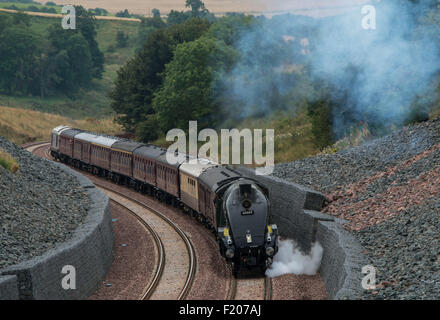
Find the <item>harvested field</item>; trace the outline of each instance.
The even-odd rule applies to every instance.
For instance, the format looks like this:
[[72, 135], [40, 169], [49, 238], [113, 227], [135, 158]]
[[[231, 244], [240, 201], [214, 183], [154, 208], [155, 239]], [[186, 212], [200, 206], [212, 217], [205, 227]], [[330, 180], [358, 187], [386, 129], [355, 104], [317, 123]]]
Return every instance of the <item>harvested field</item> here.
[[[338, 13], [354, 6], [368, 2], [368, 0], [333, 0], [330, 7], [327, 0], [292, 1], [287, 1], [277, 0], [269, 2], [262, 0], [242, 0], [238, 1], [230, 0], [205, 0], [204, 2], [207, 9], [211, 12], [218, 14], [229, 12], [260, 13], [267, 12], [267, 13], [292, 12], [314, 15], [326, 15]], [[88, 8], [94, 8], [99, 7], [104, 8], [113, 13], [121, 10], [128, 9], [130, 13], [143, 14], [150, 14], [153, 8], [159, 9], [163, 14], [167, 14], [172, 10], [185, 10], [185, 0], [170, 0], [166, 1], [154, 0], [147, 1], [133, 0], [128, 0], [123, 2], [111, 0], [60, 0], [56, 3], [63, 4], [80, 4]]]

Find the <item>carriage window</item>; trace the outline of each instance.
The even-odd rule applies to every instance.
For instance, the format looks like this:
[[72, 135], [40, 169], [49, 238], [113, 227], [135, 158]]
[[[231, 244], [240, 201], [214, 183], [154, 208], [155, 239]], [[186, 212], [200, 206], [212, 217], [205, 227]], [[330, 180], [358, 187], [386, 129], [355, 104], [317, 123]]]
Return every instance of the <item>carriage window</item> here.
[[193, 179], [189, 178], [187, 178], [188, 182], [188, 189], [189, 193], [195, 196], [196, 194], [195, 185], [195, 181]]

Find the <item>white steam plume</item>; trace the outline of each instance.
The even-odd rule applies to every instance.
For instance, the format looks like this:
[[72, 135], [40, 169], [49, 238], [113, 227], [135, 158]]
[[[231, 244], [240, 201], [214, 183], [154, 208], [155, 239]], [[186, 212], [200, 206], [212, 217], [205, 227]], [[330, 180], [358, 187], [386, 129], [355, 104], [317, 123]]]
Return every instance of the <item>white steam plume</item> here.
[[285, 274], [310, 275], [316, 274], [319, 269], [322, 257], [323, 248], [317, 241], [312, 247], [310, 254], [308, 255], [303, 254], [299, 249], [296, 243], [292, 240], [281, 240], [279, 243], [279, 252], [275, 255], [273, 264], [266, 272], [266, 276], [271, 277], [276, 277]]

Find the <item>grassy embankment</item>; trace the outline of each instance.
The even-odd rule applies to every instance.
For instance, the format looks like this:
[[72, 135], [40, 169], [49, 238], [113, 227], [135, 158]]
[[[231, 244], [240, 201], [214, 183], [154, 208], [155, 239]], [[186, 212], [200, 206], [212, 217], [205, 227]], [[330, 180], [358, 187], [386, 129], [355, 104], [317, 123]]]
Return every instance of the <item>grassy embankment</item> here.
[[59, 125], [69, 125], [73, 127], [96, 132], [106, 133], [112, 135], [122, 134], [123, 131], [121, 127], [113, 123], [112, 118], [94, 119], [90, 118], [82, 119], [74, 119], [58, 115], [25, 109], [0, 106], [0, 135], [17, 144], [22, 144], [28, 142], [49, 140], [51, 131], [55, 127]]

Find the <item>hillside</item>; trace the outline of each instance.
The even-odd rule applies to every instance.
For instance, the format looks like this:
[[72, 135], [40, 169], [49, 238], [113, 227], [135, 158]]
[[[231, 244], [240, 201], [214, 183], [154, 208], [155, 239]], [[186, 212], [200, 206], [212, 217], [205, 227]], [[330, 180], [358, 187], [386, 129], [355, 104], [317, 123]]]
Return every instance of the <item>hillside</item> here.
[[345, 228], [353, 232], [363, 246], [371, 264], [377, 268], [377, 289], [365, 293], [364, 299], [440, 299], [440, 290], [438, 285], [440, 278], [440, 201], [438, 197], [440, 193], [440, 116], [430, 121], [401, 129], [388, 136], [330, 155], [322, 155], [276, 166], [274, 175], [315, 189], [324, 193], [327, 197], [324, 212], [346, 220]]
[[58, 125], [67, 125], [91, 131], [117, 135], [123, 133], [122, 128], [114, 123], [112, 118], [100, 119], [87, 118], [83, 120], [77, 120], [62, 116], [30, 110], [0, 106], [0, 135], [17, 144], [21, 144], [29, 142], [40, 141], [47, 141], [50, 137], [51, 130]]
[[[77, 119], [83, 119], [87, 117], [99, 118], [108, 117], [115, 114], [110, 107], [111, 101], [108, 94], [112, 87], [115, 79], [117, 70], [130, 58], [134, 55], [136, 39], [139, 23], [130, 21], [106, 20], [96, 20], [97, 32], [97, 40], [99, 48], [104, 54], [104, 71], [101, 79], [94, 79], [91, 84], [87, 89], [80, 89], [77, 93], [68, 95], [60, 94], [50, 96], [42, 98], [38, 96], [14, 95], [13, 96], [0, 93], [0, 106], [4, 106], [29, 109], [66, 116]], [[37, 34], [44, 36], [51, 25], [59, 24], [59, 18], [34, 16], [29, 16], [30, 28]], [[128, 37], [127, 47], [121, 48], [116, 47], [116, 39], [118, 31], [123, 31]], [[14, 13], [8, 13], [0, 12], [0, 15], [9, 15], [13, 17]]]

